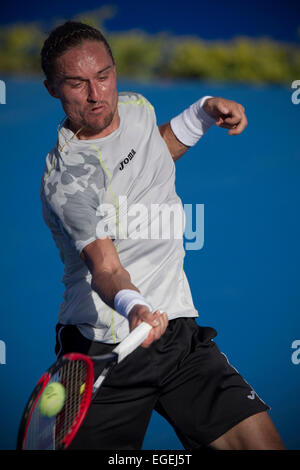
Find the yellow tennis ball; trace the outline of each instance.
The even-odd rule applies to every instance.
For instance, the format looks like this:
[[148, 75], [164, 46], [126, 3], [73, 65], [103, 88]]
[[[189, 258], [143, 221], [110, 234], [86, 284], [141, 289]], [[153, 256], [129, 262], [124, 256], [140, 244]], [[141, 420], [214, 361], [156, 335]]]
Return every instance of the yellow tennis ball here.
[[50, 417], [54, 416], [60, 412], [64, 405], [66, 393], [65, 392], [65, 387], [60, 383], [56, 382], [52, 382], [47, 385], [43, 391], [41, 396], [39, 405], [40, 413], [45, 416]]

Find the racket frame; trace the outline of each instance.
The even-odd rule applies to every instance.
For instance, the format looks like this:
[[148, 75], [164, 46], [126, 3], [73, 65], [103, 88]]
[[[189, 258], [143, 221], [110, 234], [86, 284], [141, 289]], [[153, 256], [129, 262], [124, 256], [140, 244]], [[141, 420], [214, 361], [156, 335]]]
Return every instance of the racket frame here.
[[94, 367], [92, 359], [88, 356], [78, 353], [68, 353], [59, 359], [42, 375], [32, 393], [26, 405], [21, 421], [18, 434], [17, 445], [18, 450], [26, 450], [26, 441], [28, 429], [30, 424], [32, 415], [46, 386], [48, 385], [53, 375], [57, 373], [63, 366], [66, 362], [78, 360], [84, 361], [87, 366], [87, 379], [85, 383], [85, 393], [84, 400], [81, 401], [80, 406], [74, 419], [71, 426], [59, 445], [56, 450], [62, 450], [68, 447], [79, 429], [86, 415], [92, 400], [92, 395], [94, 379]]
[[[62, 450], [67, 448], [72, 441], [86, 416], [91, 403], [99, 388], [111, 367], [120, 362], [124, 359], [132, 352], [147, 338], [148, 334], [152, 327], [149, 323], [142, 322], [109, 354], [98, 356], [88, 356], [77, 352], [68, 353], [59, 359], [41, 376], [28, 401], [22, 416], [17, 439], [17, 449], [21, 450], [25, 449], [27, 434], [32, 415], [44, 389], [50, 381], [52, 376], [59, 371], [66, 361], [81, 360], [85, 362], [88, 367], [87, 380], [85, 383], [85, 398], [81, 403], [76, 415], [68, 431], [57, 448], [54, 450]], [[94, 362], [102, 362], [105, 364], [104, 369], [94, 384]]]

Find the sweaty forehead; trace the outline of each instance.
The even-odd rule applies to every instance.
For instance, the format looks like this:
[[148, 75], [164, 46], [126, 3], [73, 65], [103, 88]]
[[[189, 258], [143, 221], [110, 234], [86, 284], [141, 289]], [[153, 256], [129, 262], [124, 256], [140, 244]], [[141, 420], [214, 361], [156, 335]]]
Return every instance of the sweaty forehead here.
[[91, 74], [95, 74], [109, 66], [112, 65], [112, 60], [104, 44], [98, 41], [85, 41], [81, 44], [73, 47], [56, 59], [56, 71], [59, 76], [67, 76], [71, 75], [78, 76], [87, 77]]

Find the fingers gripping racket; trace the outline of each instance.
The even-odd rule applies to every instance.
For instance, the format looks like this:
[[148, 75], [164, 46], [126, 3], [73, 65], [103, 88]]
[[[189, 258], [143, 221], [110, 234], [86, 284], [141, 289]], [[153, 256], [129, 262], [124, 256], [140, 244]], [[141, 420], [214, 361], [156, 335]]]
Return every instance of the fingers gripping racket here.
[[[31, 395], [24, 411], [19, 428], [17, 448], [21, 450], [62, 450], [68, 448], [78, 431], [86, 415], [90, 405], [110, 369], [116, 364], [120, 362], [138, 347], [147, 337], [152, 325], [143, 322], [130, 333], [111, 353], [99, 356], [90, 357], [79, 353], [70, 353], [57, 360], [41, 377]], [[94, 362], [102, 362], [104, 367], [102, 372], [94, 383]]]

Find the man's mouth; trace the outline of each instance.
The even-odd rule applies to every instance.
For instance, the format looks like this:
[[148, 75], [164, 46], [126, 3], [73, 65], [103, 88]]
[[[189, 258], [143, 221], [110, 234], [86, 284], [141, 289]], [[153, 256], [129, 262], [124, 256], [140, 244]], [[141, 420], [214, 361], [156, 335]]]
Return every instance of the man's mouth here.
[[104, 108], [104, 105], [98, 105], [100, 106], [96, 106], [92, 108], [89, 112], [93, 114], [98, 114], [102, 112]]

